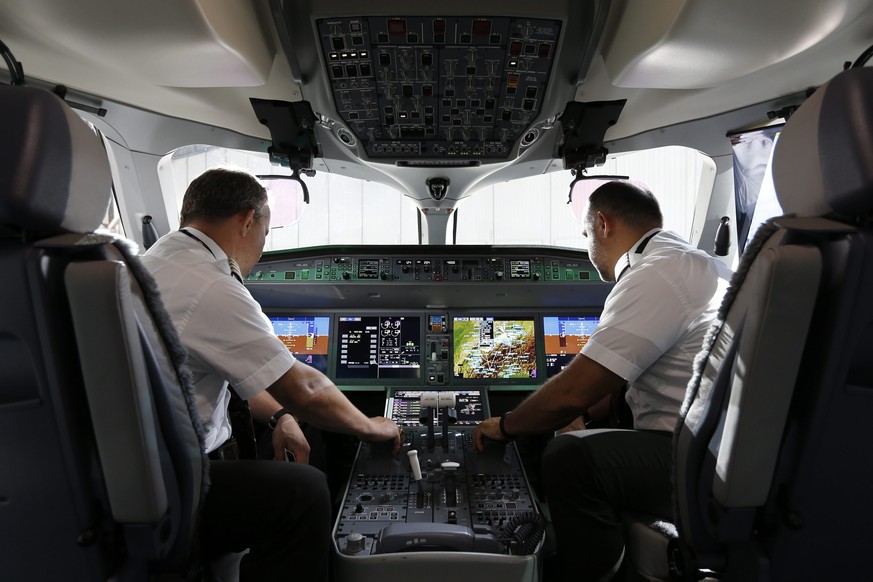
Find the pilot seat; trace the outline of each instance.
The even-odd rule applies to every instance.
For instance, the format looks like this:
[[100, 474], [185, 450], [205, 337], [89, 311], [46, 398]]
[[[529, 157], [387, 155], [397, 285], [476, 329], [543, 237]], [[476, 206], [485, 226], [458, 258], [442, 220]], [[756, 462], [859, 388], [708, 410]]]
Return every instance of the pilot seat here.
[[746, 250], [714, 324], [695, 363], [695, 369], [674, 435], [674, 506], [677, 528], [670, 537], [668, 525], [655, 532], [640, 516], [628, 516], [629, 578], [651, 580], [697, 580], [708, 575], [727, 581], [760, 582], [790, 580], [858, 580], [870, 577], [869, 552], [873, 545], [873, 457], [868, 450], [870, 419], [873, 415], [873, 183], [873, 68], [855, 68], [844, 71], [814, 92], [786, 124], [774, 149], [773, 172], [776, 194], [785, 214], [764, 224]]
[[182, 349], [150, 277], [143, 270], [129, 242], [98, 231], [113, 193], [110, 167], [101, 137], [56, 95], [37, 88], [0, 86], [0, 268], [6, 277], [0, 291], [0, 578], [11, 580], [135, 580], [188, 574], [198, 511], [206, 486], [207, 467]]

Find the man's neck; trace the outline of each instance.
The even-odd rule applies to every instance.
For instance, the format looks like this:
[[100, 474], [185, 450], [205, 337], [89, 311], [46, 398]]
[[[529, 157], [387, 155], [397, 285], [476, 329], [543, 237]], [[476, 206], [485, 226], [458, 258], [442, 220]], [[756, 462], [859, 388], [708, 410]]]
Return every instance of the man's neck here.
[[623, 248], [622, 254], [635, 252], [641, 241], [647, 234], [651, 234], [652, 231], [660, 228], [657, 224], [643, 228], [633, 229], [629, 229], [622, 233], [619, 240], [621, 244], [617, 244], [617, 248]]
[[224, 252], [227, 256], [233, 258], [232, 251], [234, 247], [232, 235], [229, 228], [221, 224], [214, 224], [201, 221], [192, 221], [179, 228], [192, 228], [203, 233], [215, 242]]
[[614, 266], [612, 275], [616, 281], [620, 276], [622, 271], [630, 262], [630, 254], [634, 253], [640, 245], [641, 240], [654, 229], [659, 227], [653, 227], [644, 229], [624, 229], [616, 233], [615, 243], [613, 247], [616, 251], [612, 258], [611, 265], [615, 265]]

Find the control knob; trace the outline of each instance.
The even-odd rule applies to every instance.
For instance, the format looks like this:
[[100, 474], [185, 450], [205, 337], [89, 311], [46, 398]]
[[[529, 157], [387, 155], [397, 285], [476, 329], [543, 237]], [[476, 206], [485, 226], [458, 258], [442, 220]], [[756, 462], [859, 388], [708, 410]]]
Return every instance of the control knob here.
[[351, 279], [351, 274], [348, 272], [346, 271], [342, 273], [342, 277], [344, 280], [348, 280]]
[[345, 537], [346, 544], [346, 554], [355, 554], [364, 550], [366, 545], [364, 536], [358, 532], [352, 532]]

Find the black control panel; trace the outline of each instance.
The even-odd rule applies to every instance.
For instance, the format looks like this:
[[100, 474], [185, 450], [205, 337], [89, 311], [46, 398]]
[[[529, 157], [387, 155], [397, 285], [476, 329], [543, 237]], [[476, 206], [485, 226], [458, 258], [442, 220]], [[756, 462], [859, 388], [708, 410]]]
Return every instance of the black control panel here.
[[386, 412], [403, 428], [404, 443], [400, 454], [394, 456], [386, 446], [361, 443], [334, 531], [336, 552], [345, 559], [419, 551], [452, 551], [504, 555], [535, 555], [539, 550], [544, 525], [514, 444], [490, 443], [484, 452], [477, 452], [472, 445], [473, 427], [487, 415], [487, 392], [478, 390], [454, 392], [452, 406], [426, 406], [428, 395], [442, 398], [447, 394], [398, 389], [389, 398]]
[[418, 255], [381, 257], [361, 255], [333, 255], [311, 256], [299, 259], [279, 259], [257, 265], [246, 279], [252, 282], [271, 282], [275, 281], [309, 283], [341, 281], [370, 282], [525, 282], [600, 281], [597, 272], [583, 254], [574, 257], [522, 254], [505, 256], [496, 254], [486, 255], [469, 255], [459, 252], [455, 255]]
[[547, 87], [561, 27], [560, 21], [517, 17], [378, 17], [327, 18], [316, 22], [336, 108], [355, 137], [339, 135], [348, 146], [357, 138], [371, 158], [441, 158], [449, 165], [452, 157], [462, 157], [475, 165], [477, 159], [505, 159], [539, 113]]
[[375, 247], [326, 247], [270, 254], [254, 267], [244, 284], [266, 312], [275, 332], [296, 358], [319, 369], [341, 387], [450, 387], [454, 390], [477, 386], [512, 385], [535, 387], [562, 369], [583, 346], [593, 329], [612, 284], [603, 282], [583, 252], [560, 249], [535, 250], [509, 247], [441, 247], [433, 249], [394, 247], [387, 250]]

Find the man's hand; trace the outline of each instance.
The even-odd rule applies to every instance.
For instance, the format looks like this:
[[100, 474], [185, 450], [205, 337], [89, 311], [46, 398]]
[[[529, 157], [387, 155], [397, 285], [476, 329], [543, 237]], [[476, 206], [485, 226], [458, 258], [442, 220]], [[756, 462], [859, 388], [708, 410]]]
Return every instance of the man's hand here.
[[396, 455], [400, 450], [402, 444], [400, 429], [392, 420], [381, 416], [369, 418], [371, 427], [369, 433], [365, 435], [361, 435], [360, 439], [370, 442], [378, 442], [393, 441], [392, 452]]
[[586, 430], [585, 422], [583, 417], [580, 416], [575, 419], [569, 424], [562, 428], [557, 431], [561, 434], [568, 432], [576, 431], [581, 430]]
[[310, 446], [296, 420], [291, 414], [285, 414], [279, 420], [276, 427], [273, 431], [272, 438], [272, 443], [274, 451], [274, 460], [286, 460], [285, 449], [293, 453], [296, 461], [300, 463], [309, 464]]
[[480, 452], [484, 451], [485, 446], [484, 439], [487, 438], [492, 440], [501, 441], [505, 440], [500, 430], [499, 425], [500, 417], [492, 417], [482, 422], [475, 428], [473, 438], [473, 443], [476, 450]]

